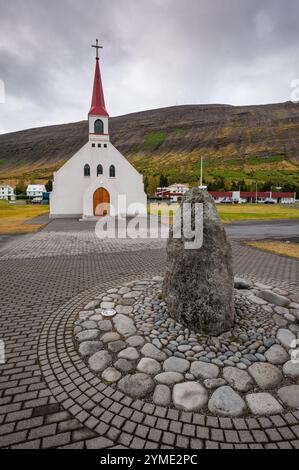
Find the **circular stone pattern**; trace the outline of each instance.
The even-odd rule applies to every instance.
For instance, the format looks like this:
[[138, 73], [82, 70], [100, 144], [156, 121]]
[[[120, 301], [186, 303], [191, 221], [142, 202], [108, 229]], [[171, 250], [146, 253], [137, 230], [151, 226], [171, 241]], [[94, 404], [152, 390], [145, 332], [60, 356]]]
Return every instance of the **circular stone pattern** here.
[[[198, 334], [173, 320], [168, 314], [167, 307], [162, 298], [162, 278], [157, 277], [149, 280], [141, 280], [112, 289], [95, 298], [79, 314], [74, 326], [74, 341], [81, 357], [92, 372], [107, 384], [134, 399], [142, 399], [147, 402], [180, 410], [234, 417], [250, 415], [261, 416], [275, 414], [298, 408], [299, 384], [299, 364], [291, 360], [291, 344], [299, 335], [299, 328], [296, 317], [292, 315], [293, 305], [284, 292], [283, 299], [271, 287], [238, 278], [235, 284], [235, 323], [230, 331], [216, 337]], [[108, 305], [116, 310], [116, 315], [110, 319], [102, 317], [102, 308]]]

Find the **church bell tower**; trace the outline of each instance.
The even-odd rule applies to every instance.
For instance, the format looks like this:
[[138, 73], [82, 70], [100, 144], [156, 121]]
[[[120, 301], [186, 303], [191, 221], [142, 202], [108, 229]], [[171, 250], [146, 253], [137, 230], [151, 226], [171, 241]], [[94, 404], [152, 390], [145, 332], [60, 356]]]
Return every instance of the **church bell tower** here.
[[89, 140], [92, 142], [102, 142], [104, 143], [109, 141], [109, 117], [108, 113], [106, 109], [104, 96], [99, 63], [99, 49], [103, 48], [99, 45], [98, 40], [96, 40], [96, 45], [91, 46], [96, 49], [96, 60], [94, 82], [92, 100], [91, 107], [88, 115], [89, 125]]

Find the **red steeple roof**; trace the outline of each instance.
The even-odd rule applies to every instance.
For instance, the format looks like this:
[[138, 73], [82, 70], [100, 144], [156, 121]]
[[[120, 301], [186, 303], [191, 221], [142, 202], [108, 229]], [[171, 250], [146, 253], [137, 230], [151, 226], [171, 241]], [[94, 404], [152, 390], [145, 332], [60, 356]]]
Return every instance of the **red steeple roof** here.
[[99, 59], [97, 56], [96, 61], [95, 73], [94, 82], [93, 93], [91, 107], [89, 113], [89, 115], [96, 116], [104, 116], [109, 117], [108, 113], [105, 106], [105, 102], [103, 90], [101, 77], [99, 63]]

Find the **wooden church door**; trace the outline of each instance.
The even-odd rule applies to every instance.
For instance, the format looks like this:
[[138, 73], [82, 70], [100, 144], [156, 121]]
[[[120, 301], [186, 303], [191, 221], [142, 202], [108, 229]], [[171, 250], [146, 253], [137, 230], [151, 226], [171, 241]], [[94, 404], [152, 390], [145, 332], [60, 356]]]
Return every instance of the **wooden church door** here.
[[110, 211], [110, 196], [108, 191], [103, 188], [98, 188], [95, 192], [93, 198], [94, 216], [108, 216]]

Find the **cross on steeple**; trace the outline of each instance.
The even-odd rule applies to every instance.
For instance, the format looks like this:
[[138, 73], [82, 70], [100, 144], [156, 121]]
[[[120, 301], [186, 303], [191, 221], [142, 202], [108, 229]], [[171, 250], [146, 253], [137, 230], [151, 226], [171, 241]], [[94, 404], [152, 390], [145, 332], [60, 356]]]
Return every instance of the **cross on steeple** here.
[[102, 49], [103, 47], [104, 46], [99, 46], [99, 42], [97, 38], [96, 41], [96, 45], [92, 45], [92, 47], [96, 49], [96, 58], [98, 61], [99, 57], [99, 49]]

